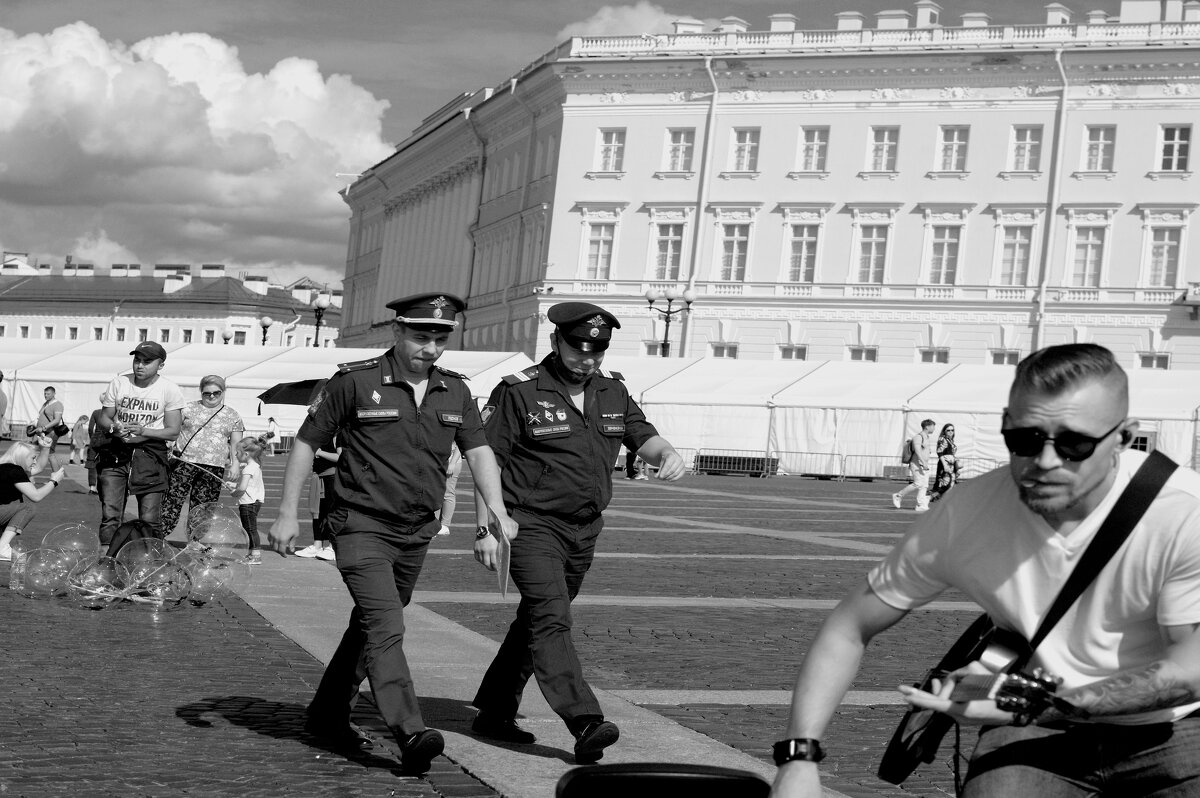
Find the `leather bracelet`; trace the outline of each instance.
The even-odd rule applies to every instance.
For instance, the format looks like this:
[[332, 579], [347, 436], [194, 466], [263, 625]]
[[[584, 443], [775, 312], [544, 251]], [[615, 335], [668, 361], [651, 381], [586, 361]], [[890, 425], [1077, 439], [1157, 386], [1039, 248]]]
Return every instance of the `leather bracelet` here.
[[776, 766], [780, 766], [788, 762], [798, 760], [817, 763], [825, 758], [825, 754], [818, 740], [810, 738], [792, 738], [776, 742], [773, 746], [773, 755]]
[[52, 479], [47, 480], [52, 483], [57, 488], [60, 484], [58, 480]]

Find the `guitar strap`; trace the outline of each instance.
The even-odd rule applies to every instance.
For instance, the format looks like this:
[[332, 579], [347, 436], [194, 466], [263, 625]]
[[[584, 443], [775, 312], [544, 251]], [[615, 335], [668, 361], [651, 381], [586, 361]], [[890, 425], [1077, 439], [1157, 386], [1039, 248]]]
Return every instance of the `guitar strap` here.
[[1176, 463], [1158, 451], [1153, 451], [1139, 468], [1098, 530], [1044, 617], [1028, 647], [1007, 670], [1013, 672], [1022, 670], [1046, 636], [1094, 579], [1124, 542], [1176, 468]]

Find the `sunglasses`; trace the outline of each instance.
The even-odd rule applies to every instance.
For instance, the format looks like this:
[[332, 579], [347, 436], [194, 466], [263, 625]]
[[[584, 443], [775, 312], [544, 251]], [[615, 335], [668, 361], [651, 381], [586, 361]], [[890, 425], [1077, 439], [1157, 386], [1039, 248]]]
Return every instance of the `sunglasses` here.
[[1122, 426], [1126, 422], [1123, 420], [1097, 438], [1069, 430], [1064, 431], [1053, 437], [1036, 428], [1005, 429], [1001, 431], [1006, 447], [1013, 455], [1020, 457], [1037, 457], [1043, 450], [1046, 442], [1051, 442], [1057, 455], [1065, 461], [1078, 462], [1088, 459], [1102, 441]]
[[215, 391], [213, 392], [201, 392], [202, 397], [207, 398], [216, 398], [222, 395], [223, 391]]

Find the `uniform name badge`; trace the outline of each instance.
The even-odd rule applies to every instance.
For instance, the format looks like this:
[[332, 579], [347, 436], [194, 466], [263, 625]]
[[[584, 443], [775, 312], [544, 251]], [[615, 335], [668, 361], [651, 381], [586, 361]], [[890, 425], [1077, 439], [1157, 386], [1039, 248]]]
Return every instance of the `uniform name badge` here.
[[558, 425], [539, 427], [529, 431], [535, 438], [558, 435], [569, 433], [571, 428], [569, 424]]
[[356, 417], [360, 420], [391, 419], [397, 419], [401, 416], [399, 407], [393, 408], [359, 407], [356, 410]]

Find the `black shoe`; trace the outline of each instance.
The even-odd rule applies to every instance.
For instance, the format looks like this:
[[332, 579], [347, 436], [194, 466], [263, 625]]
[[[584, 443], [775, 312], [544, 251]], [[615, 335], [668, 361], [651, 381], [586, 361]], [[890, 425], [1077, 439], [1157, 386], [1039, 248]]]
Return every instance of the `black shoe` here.
[[438, 731], [430, 729], [426, 729], [412, 735], [406, 740], [401, 743], [401, 763], [402, 769], [406, 774], [417, 775], [424, 774], [429, 770], [432, 760], [442, 753], [444, 749], [444, 739]]
[[619, 737], [619, 729], [614, 723], [607, 721], [595, 721], [588, 724], [577, 734], [574, 752], [577, 764], [583, 765], [595, 763], [603, 757], [603, 749], [616, 743]]
[[520, 728], [512, 718], [499, 718], [482, 711], [473, 720], [471, 729], [477, 735], [506, 742], [520, 744], [531, 744], [537, 741], [535, 735]]
[[362, 750], [372, 748], [374, 744], [373, 740], [365, 734], [354, 728], [348, 721], [328, 720], [310, 717], [304, 723], [304, 731], [325, 744], [340, 749]]

